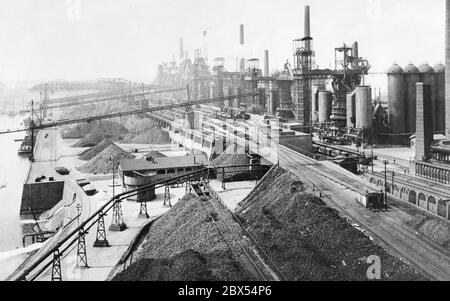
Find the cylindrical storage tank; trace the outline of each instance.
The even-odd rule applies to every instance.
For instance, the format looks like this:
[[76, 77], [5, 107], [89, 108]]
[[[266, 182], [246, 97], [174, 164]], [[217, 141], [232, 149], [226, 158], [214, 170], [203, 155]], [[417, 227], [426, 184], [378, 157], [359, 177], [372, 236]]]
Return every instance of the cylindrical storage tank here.
[[312, 86], [312, 94], [311, 92], [312, 100], [311, 98], [312, 107], [311, 105], [312, 111], [312, 120], [313, 122], [317, 122], [318, 120], [318, 100], [319, 86], [314, 86], [316, 85]]
[[329, 91], [319, 91], [318, 96], [318, 101], [319, 109], [318, 107], [319, 115], [319, 122], [328, 122], [330, 118], [332, 106], [332, 93]]
[[372, 129], [372, 120], [371, 116], [373, 112], [373, 109], [371, 97], [371, 88], [367, 86], [360, 86], [356, 88], [356, 128], [363, 129]]
[[406, 89], [405, 108], [406, 106], [406, 127], [405, 131], [409, 133], [415, 133], [416, 129], [416, 85], [420, 79], [420, 74], [418, 68], [412, 64], [408, 64], [404, 69], [404, 74]]
[[420, 74], [420, 81], [424, 83], [426, 85], [430, 85], [431, 87], [431, 97], [432, 109], [431, 107], [433, 121], [432, 122], [433, 126], [433, 130], [434, 132], [437, 128], [437, 121], [436, 114], [437, 116], [436, 107], [436, 97], [435, 76], [435, 72], [433, 68], [428, 64], [424, 63], [426, 64], [422, 64], [418, 67]]
[[395, 64], [388, 70], [388, 99], [389, 121], [389, 125], [392, 133], [397, 134], [404, 133], [406, 128], [406, 103], [404, 73], [403, 69], [399, 65]]
[[439, 64], [435, 66], [434, 65], [435, 77], [436, 99], [436, 108], [435, 106], [436, 113], [436, 117], [437, 131], [445, 132], [445, 67], [443, 64]]
[[347, 114], [347, 127], [350, 128], [354, 128], [355, 126], [355, 114], [356, 110], [355, 105], [356, 104], [354, 100], [355, 98], [354, 93], [348, 93], [346, 98]]

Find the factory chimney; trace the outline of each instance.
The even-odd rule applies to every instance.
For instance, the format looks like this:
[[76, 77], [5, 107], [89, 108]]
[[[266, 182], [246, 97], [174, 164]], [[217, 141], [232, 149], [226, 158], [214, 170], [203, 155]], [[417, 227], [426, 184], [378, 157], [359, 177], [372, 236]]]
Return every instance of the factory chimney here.
[[269, 77], [270, 76], [269, 67], [269, 50], [265, 50], [264, 63], [264, 75], [265, 77]]
[[180, 50], [179, 55], [180, 62], [181, 61], [183, 61], [185, 52], [184, 53], [183, 38], [180, 38], [179, 47], [180, 47], [179, 52]]
[[244, 24], [241, 24], [240, 27], [240, 57], [241, 57], [239, 61], [239, 72], [244, 73], [245, 71], [245, 66], [244, 47], [245, 43], [244, 30]]
[[445, 115], [445, 119], [446, 135], [449, 140], [450, 138], [450, 0], [446, 0], [446, 47], [445, 52], [446, 56], [445, 77], [445, 111], [446, 111]]
[[310, 6], [305, 6], [305, 11], [304, 28], [304, 36], [305, 38], [309, 38], [311, 37], [310, 26]]
[[417, 108], [416, 111], [416, 143], [415, 147], [416, 151], [416, 160], [422, 161], [428, 161], [431, 156], [430, 147], [433, 141], [433, 122], [432, 107], [431, 90], [431, 86], [420, 82], [416, 84], [416, 94], [417, 92], [416, 101]]
[[311, 40], [311, 36], [310, 17], [310, 6], [305, 6], [304, 26], [304, 30], [305, 46], [306, 50], [311, 50], [312, 46]]
[[244, 24], [241, 24], [240, 27], [240, 45], [242, 45], [242, 47], [245, 43], [244, 36]]

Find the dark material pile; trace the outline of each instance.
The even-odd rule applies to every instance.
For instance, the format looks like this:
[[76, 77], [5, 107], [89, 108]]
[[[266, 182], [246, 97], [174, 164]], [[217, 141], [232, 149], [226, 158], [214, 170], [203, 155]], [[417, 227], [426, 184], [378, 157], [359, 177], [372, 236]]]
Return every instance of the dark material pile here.
[[79, 155], [79, 157], [81, 160], [88, 161], [95, 157], [96, 156], [113, 143], [110, 139], [106, 139], [104, 140], [95, 146], [83, 152]]
[[146, 158], [156, 158], [167, 157], [167, 156], [158, 151], [151, 151], [146, 154], [145, 155]]
[[113, 143], [106, 148], [96, 156], [87, 162], [79, 168], [80, 172], [91, 174], [108, 174], [113, 172], [113, 162], [117, 162], [123, 159], [132, 159], [135, 157], [126, 152], [122, 149]]
[[180, 280], [184, 281], [195, 280], [216, 280], [227, 281], [250, 280], [248, 274], [235, 259], [231, 250], [218, 231], [211, 217], [202, 205], [202, 201], [195, 196], [189, 194], [177, 203], [170, 211], [154, 222], [141, 245], [133, 256], [135, 262], [112, 280]]
[[[225, 152], [216, 157], [210, 164], [215, 167], [220, 166], [229, 166], [250, 165], [250, 159], [247, 154], [244, 153], [242, 148], [239, 148], [236, 154], [232, 154]], [[249, 167], [240, 167], [238, 168], [225, 168], [224, 173], [219, 170], [217, 172], [217, 178], [220, 180], [231, 181], [244, 180], [249, 177]]]
[[124, 136], [122, 141], [123, 143], [144, 144], [171, 144], [170, 135], [159, 126], [147, 119], [143, 119], [136, 124], [130, 126], [128, 134]]
[[366, 274], [370, 265], [365, 261], [370, 255], [378, 255], [382, 260], [382, 280], [426, 280], [409, 265], [390, 255], [382, 248], [372, 243], [368, 237], [353, 227], [344, 219], [340, 218], [336, 211], [326, 206], [324, 202], [314, 196], [304, 192], [300, 181], [296, 176], [279, 168], [257, 186], [255, 193], [240, 206], [244, 209], [239, 210], [239, 216], [247, 227], [252, 236], [258, 241], [264, 250], [272, 259], [288, 280], [314, 281], [333, 280], [368, 280]]
[[239, 281], [246, 280], [246, 276], [242, 272], [238, 263], [233, 259], [233, 255], [231, 251], [215, 252], [208, 254], [203, 254], [190, 250], [167, 259], [143, 259], [134, 263], [127, 269], [112, 279], [112, 281], [220, 281], [225, 279], [221, 277], [219, 278], [215, 270], [221, 270], [225, 267], [228, 269], [226, 279], [230, 281]]
[[93, 146], [98, 143], [107, 138], [113, 137], [115, 141], [123, 135], [127, 133], [127, 129], [121, 124], [117, 122], [111, 121], [102, 121], [98, 122], [88, 123], [83, 123], [75, 126], [71, 128], [65, 130], [61, 136], [65, 139], [84, 139], [75, 145], [78, 147], [86, 147], [85, 144], [91, 144], [87, 139], [87, 143], [82, 142], [90, 135], [103, 136], [104, 138], [93, 145], [90, 146]]

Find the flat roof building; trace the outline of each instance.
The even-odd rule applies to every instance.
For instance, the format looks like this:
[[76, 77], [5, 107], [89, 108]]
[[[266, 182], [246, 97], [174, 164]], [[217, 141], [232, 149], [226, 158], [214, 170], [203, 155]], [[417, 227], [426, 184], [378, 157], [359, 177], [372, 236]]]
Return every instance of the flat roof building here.
[[[172, 178], [201, 169], [209, 165], [209, 161], [205, 155], [186, 155], [188, 156], [168, 157], [157, 157], [147, 156], [146, 159], [124, 159], [119, 162], [119, 173], [122, 180], [122, 184], [126, 191], [131, 191], [150, 184]], [[149, 201], [155, 199], [156, 197], [154, 188], [147, 191], [148, 192], [130, 198], [129, 200], [138, 201]]]

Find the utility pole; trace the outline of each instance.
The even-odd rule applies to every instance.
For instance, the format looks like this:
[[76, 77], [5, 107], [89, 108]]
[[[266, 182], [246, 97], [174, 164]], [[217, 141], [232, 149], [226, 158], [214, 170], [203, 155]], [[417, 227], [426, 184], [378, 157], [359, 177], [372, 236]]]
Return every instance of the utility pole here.
[[34, 118], [33, 120], [34, 112], [34, 102], [32, 99], [31, 104], [31, 113], [30, 122], [31, 140], [31, 152], [30, 161], [33, 162], [34, 162]]
[[371, 163], [372, 175], [374, 171], [374, 157], [373, 153], [374, 149], [374, 145], [372, 143], [371, 158]]
[[385, 167], [384, 172], [384, 181], [385, 185], [384, 190], [384, 198], [385, 210], [386, 212], [388, 207], [387, 198], [387, 164], [390, 163], [386, 160], [384, 161], [383, 162]]
[[371, 138], [372, 146], [371, 152], [372, 164], [371, 162], [372, 166], [371, 166], [372, 168], [372, 173], [373, 175], [374, 161], [373, 162], [374, 158], [373, 152], [374, 152], [375, 135], [374, 131], [375, 117], [373, 118], [372, 133], [372, 140]]

